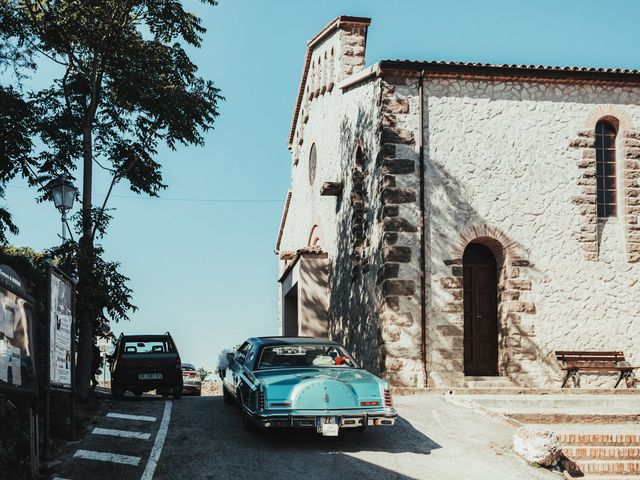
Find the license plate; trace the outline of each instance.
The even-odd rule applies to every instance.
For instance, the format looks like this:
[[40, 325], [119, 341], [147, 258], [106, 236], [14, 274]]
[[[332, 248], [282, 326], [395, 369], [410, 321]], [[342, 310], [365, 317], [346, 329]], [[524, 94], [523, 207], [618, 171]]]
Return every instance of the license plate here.
[[152, 380], [161, 379], [163, 378], [162, 373], [142, 373], [138, 375], [138, 378], [142, 380]]
[[339, 427], [340, 421], [339, 417], [316, 417], [316, 424], [317, 432], [322, 434], [324, 436], [338, 436], [339, 432]]

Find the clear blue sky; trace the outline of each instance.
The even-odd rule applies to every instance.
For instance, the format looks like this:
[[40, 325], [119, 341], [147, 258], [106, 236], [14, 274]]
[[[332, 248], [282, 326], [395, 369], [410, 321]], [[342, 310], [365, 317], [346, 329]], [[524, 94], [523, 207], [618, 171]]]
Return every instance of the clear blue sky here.
[[[206, 147], [164, 151], [158, 157], [164, 167], [164, 180], [170, 187], [162, 194], [165, 200], [115, 197], [110, 205], [117, 209], [108, 237], [104, 241], [109, 258], [119, 260], [134, 292], [134, 301], [140, 308], [130, 323], [114, 325], [114, 331], [150, 333], [170, 330], [176, 339], [184, 361], [213, 369], [220, 350], [253, 335], [277, 334], [277, 260], [273, 252], [283, 202], [289, 183], [289, 155], [286, 142], [307, 40], [333, 18], [341, 14], [372, 17], [367, 46], [367, 64], [383, 59], [444, 60], [633, 68], [640, 68], [639, 2], [635, 0], [609, 2], [581, 0], [494, 1], [370, 0], [220, 0], [220, 6], [212, 7], [188, 2], [203, 18], [208, 29], [202, 50], [192, 52], [203, 75], [215, 81], [226, 98], [215, 130], [207, 134]], [[58, 242], [59, 216], [51, 204], [35, 204], [34, 193], [15, 182], [7, 191], [6, 201], [22, 231], [12, 243], [43, 249]], [[106, 178], [97, 178], [94, 185], [96, 203], [107, 188]], [[169, 199], [223, 199], [235, 202], [188, 202]], [[123, 184], [115, 194], [134, 196]]]

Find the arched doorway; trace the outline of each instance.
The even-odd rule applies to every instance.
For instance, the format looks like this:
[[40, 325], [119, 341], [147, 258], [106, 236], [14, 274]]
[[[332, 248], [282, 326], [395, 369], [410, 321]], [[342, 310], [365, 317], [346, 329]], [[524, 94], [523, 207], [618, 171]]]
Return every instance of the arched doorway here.
[[464, 374], [470, 376], [498, 376], [498, 338], [497, 291], [497, 264], [495, 256], [489, 248], [479, 243], [470, 243], [465, 249], [463, 257], [464, 319]]

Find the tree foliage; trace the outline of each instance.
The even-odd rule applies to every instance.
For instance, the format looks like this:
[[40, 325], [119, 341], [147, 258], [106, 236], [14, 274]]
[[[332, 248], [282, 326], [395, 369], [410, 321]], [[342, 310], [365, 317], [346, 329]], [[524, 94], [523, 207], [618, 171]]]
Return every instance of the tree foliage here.
[[[40, 200], [49, 199], [48, 182], [62, 174], [82, 178], [82, 210], [79, 220], [79, 240], [54, 250], [68, 268], [79, 275], [78, 304], [80, 339], [78, 351], [78, 381], [88, 388], [92, 335], [111, 319], [123, 319], [133, 308], [126, 278], [118, 273], [118, 263], [104, 261], [104, 250], [93, 241], [104, 234], [109, 218], [107, 202], [114, 185], [124, 181], [134, 193], [156, 196], [166, 187], [157, 155], [159, 147], [165, 145], [174, 150], [180, 145], [203, 145], [205, 132], [213, 128], [222, 96], [212, 82], [199, 76], [197, 67], [188, 56], [187, 49], [200, 47], [205, 30], [199, 17], [186, 11], [179, 0], [0, 0], [0, 68], [5, 78], [13, 77], [15, 86], [0, 85], [0, 189], [16, 176], [24, 177], [30, 186], [38, 187]], [[94, 166], [104, 169], [110, 177], [107, 198], [97, 209], [93, 207], [91, 189]], [[0, 208], [0, 243], [6, 243], [6, 232], [18, 232], [8, 211]], [[24, 79], [32, 75], [38, 80], [39, 89], [28, 88]], [[203, 4], [216, 5], [216, 0], [199, 0]], [[45, 64], [47, 78], [38, 77]]]
[[197, 369], [197, 371], [200, 376], [202, 381], [205, 381], [206, 379], [212, 372], [207, 370], [203, 367], [201, 367]]
[[[34, 149], [32, 142], [20, 142], [21, 152], [0, 152], [3, 168], [2, 176], [16, 174], [15, 158], [30, 159], [42, 185], [62, 172], [72, 176], [85, 152], [83, 133], [90, 125], [94, 139], [91, 153], [94, 161], [110, 170], [118, 182], [126, 179], [134, 192], [155, 195], [164, 188], [160, 165], [153, 159], [161, 142], [174, 149], [178, 144], [203, 145], [203, 133], [211, 128], [218, 114], [217, 105], [222, 98], [213, 83], [198, 76], [197, 67], [189, 58], [184, 46], [199, 47], [204, 30], [198, 17], [184, 10], [181, 2], [173, 0], [68, 0], [62, 1], [2, 0], [0, 32], [6, 40], [1, 57], [5, 67], [15, 66], [16, 58], [31, 59], [23, 62], [23, 73], [33, 66], [33, 58], [56, 66], [61, 75], [44, 88], [31, 92], [27, 100], [18, 105], [31, 110], [10, 117], [25, 120], [18, 130], [38, 137], [40, 148]], [[6, 94], [11, 97], [16, 91], [9, 88]], [[22, 174], [34, 180], [26, 170]], [[213, 5], [215, 1], [203, 0]]]

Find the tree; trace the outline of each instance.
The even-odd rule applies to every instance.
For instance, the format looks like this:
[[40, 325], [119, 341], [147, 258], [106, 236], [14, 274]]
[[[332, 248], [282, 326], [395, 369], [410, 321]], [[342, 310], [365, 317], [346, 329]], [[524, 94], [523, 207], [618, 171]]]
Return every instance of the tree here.
[[199, 367], [197, 371], [198, 372], [200, 376], [202, 381], [206, 381], [205, 380], [212, 372], [207, 370], [203, 367]]
[[[179, 145], [203, 145], [203, 132], [212, 129], [222, 97], [213, 83], [200, 77], [185, 48], [199, 48], [205, 31], [198, 16], [185, 11], [179, 0], [0, 0], [0, 35], [4, 41], [0, 51], [0, 64], [11, 64], [20, 77], [44, 62], [49, 62], [60, 73], [43, 88], [26, 94], [7, 88], [1, 90], [15, 99], [17, 113], [7, 114], [12, 119], [24, 119], [23, 125], [13, 131], [29, 132], [29, 142], [18, 152], [5, 152], [0, 146], [0, 183], [20, 174], [31, 184], [40, 188], [40, 200], [50, 195], [44, 185], [60, 174], [74, 175], [78, 169], [82, 175], [80, 230], [80, 240], [66, 248], [78, 275], [78, 336], [77, 388], [83, 396], [89, 392], [93, 334], [100, 319], [122, 314], [128, 300], [105, 314], [104, 289], [112, 286], [100, 283], [101, 269], [115, 267], [101, 261], [102, 250], [95, 243], [96, 236], [104, 234], [108, 221], [107, 204], [114, 185], [126, 181], [133, 192], [155, 196], [164, 188], [160, 165], [154, 159], [161, 144], [174, 149]], [[107, 197], [97, 209], [92, 204], [93, 165], [108, 171], [110, 180]], [[7, 212], [0, 211], [1, 232], [15, 229]], [[200, 0], [203, 4], [216, 5], [216, 0]]]

